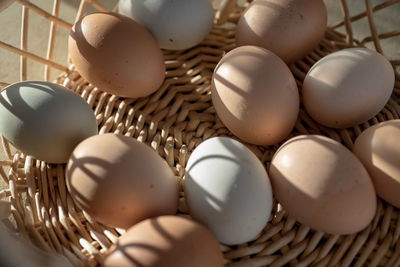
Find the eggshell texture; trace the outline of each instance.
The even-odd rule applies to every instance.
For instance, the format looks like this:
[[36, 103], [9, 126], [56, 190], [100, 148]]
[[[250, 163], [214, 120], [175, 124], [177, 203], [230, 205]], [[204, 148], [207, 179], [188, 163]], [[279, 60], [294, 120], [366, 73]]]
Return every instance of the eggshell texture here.
[[84, 17], [76, 23], [70, 33], [68, 43], [68, 49], [71, 60], [80, 74], [91, 83], [100, 89], [119, 96], [136, 98], [149, 95], [158, 89], [161, 85], [165, 77], [165, 67], [162, 53], [156, 41], [150, 33], [142, 26], [127, 17], [118, 14], [110, 13], [94, 13]]
[[315, 48], [323, 36], [327, 25], [327, 13], [326, 8], [322, 0], [255, 0], [250, 5], [243, 13], [238, 23], [236, 31], [236, 42], [238, 46], [249, 45], [253, 45], [263, 47], [271, 51], [277, 55], [288, 64], [290, 64], [305, 56], [314, 48]]
[[299, 110], [299, 94], [294, 77], [284, 62], [271, 52], [262, 48], [253, 46], [244, 46], [232, 50], [224, 56], [216, 67], [212, 79], [211, 94], [213, 103], [218, 116], [227, 128], [234, 134], [241, 139], [252, 144], [263, 145], [275, 144], [287, 137], [295, 125]]
[[191, 216], [209, 228], [220, 242], [229, 245], [239, 244], [253, 240], [262, 230], [266, 226], [272, 207], [272, 192], [268, 175], [263, 165], [250, 150], [238, 141], [224, 137], [214, 137], [203, 142], [192, 152], [187, 163], [184, 184], [185, 197]]
[[384, 107], [391, 95], [394, 85], [394, 71], [388, 60], [377, 52], [364, 48], [350, 48], [335, 52], [321, 59], [309, 70], [304, 81], [302, 90], [304, 105], [308, 114], [315, 120], [323, 125], [334, 128], [344, 128], [357, 125], [370, 119], [380, 112]]
[[358, 136], [355, 142], [353, 149], [354, 154], [359, 158], [366, 168], [371, 177], [378, 195], [385, 200], [396, 207], [400, 209], [400, 119], [383, 122], [375, 125], [367, 129]]
[[73, 152], [67, 166], [66, 173], [66, 182], [68, 189], [76, 203], [100, 221], [111, 226], [126, 229], [144, 219], [161, 215], [171, 215], [176, 213], [178, 200], [178, 190], [176, 178], [166, 162], [153, 150], [146, 145], [132, 138], [111, 133], [91, 137], [80, 143]]
[[343, 145], [327, 137], [315, 135], [302, 135], [290, 139], [281, 146], [273, 157], [269, 172], [271, 179], [274, 195], [291, 217], [316, 230], [333, 234], [351, 234], [359, 231], [366, 227], [372, 220], [376, 210], [376, 196], [372, 182], [367, 172], [359, 160]]
[[223, 267], [223, 257], [218, 243], [213, 235], [205, 228], [199, 224], [191, 220], [185, 218], [174, 216], [161, 216], [159, 217], [145, 220], [130, 228], [118, 241], [110, 250], [105, 259], [104, 263], [104, 267], [185, 267], [189, 266], [194, 267]]
[[187, 49], [200, 43], [208, 34], [213, 24], [213, 9], [210, 0], [154, 0], [150, 1], [136, 0], [119, 0], [119, 12], [133, 19], [147, 28], [156, 38], [161, 48], [175, 50]]
[[88, 137], [97, 134], [97, 123], [93, 112], [89, 105], [78, 95], [64, 87], [53, 83], [36, 81], [26, 81], [12, 84], [0, 91], [0, 133], [18, 149], [24, 153], [38, 159], [52, 163], [64, 163], [68, 161], [69, 157], [76, 145]]

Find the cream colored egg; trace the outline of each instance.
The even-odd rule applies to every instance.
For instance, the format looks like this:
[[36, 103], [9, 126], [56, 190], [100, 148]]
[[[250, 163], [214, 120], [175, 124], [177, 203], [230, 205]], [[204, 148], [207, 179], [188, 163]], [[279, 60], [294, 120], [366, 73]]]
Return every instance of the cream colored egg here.
[[365, 48], [348, 48], [332, 53], [316, 62], [312, 67], [307, 74], [303, 84], [302, 92], [304, 105], [307, 112], [312, 118], [321, 124], [329, 127], [338, 128], [344, 128], [357, 125], [370, 119], [379, 113], [383, 108], [389, 99], [393, 90], [395, 77], [393, 68], [389, 61], [379, 53]]

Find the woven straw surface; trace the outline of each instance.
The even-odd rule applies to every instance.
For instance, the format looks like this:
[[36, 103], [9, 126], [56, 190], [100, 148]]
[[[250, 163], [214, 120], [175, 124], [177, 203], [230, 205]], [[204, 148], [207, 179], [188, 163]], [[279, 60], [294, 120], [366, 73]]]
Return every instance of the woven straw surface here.
[[[72, 65], [66, 66], [53, 62], [52, 55], [54, 48], [56, 27], [70, 28], [71, 24], [58, 17], [59, 1], [55, 0], [53, 12], [49, 13], [25, 0], [14, 0], [23, 6], [21, 47], [15, 47], [0, 41], [0, 47], [21, 55], [21, 81], [27, 78], [26, 59], [31, 59], [46, 65], [45, 72], [46, 80], [50, 69], [58, 69], [63, 71], [56, 82], [65, 86], [82, 96], [93, 109], [97, 119], [100, 133], [111, 132], [130, 136], [149, 145], [166, 160], [179, 179], [183, 178], [185, 165], [191, 151], [205, 139], [215, 136], [232, 136], [216, 116], [210, 97], [210, 79], [214, 68], [223, 54], [234, 47], [234, 27], [244, 7], [231, 0], [222, 1], [216, 15], [216, 23], [208, 37], [197, 47], [183, 51], [163, 51], [167, 69], [165, 82], [159, 90], [147, 98], [135, 99], [126, 99], [105, 93], [92, 86], [77, 73]], [[123, 231], [101, 225], [87, 214], [76, 207], [66, 188], [64, 178], [64, 165], [51, 165], [18, 152], [12, 154], [8, 142], [2, 138], [3, 147], [9, 160], [0, 161], [0, 174], [9, 187], [0, 192], [0, 198], [11, 202], [11, 209], [4, 208], [3, 214], [9, 210], [12, 216], [3, 222], [16, 229], [46, 251], [64, 254], [69, 260], [94, 266], [102, 262], [105, 253]], [[372, 223], [360, 233], [345, 236], [328, 234], [314, 231], [290, 218], [276, 201], [270, 219], [264, 230], [256, 240], [245, 244], [230, 247], [221, 245], [228, 266], [281, 266], [287, 264], [294, 265], [339, 266], [400, 266], [400, 211], [378, 198], [378, 208]], [[400, 27], [392, 32], [377, 34], [374, 18], [375, 12], [398, 5], [400, 1], [388, 1], [373, 7], [369, 0], [365, 1], [366, 11], [350, 18], [346, 0], [340, 0], [344, 19], [329, 28], [318, 46], [305, 58], [290, 66], [300, 90], [305, 75], [311, 66], [322, 57], [334, 51], [353, 46], [372, 44], [378, 52], [384, 52], [383, 39], [395, 38], [400, 32]], [[398, 118], [400, 114], [400, 77], [397, 71], [393, 96], [384, 109], [373, 119], [356, 127], [340, 130], [330, 129], [317, 124], [302, 110], [292, 134], [323, 134], [341, 142], [351, 148], [356, 137], [365, 129], [378, 122]], [[26, 27], [28, 23], [28, 10], [36, 13], [51, 21], [47, 57], [41, 57], [27, 51]], [[353, 37], [352, 23], [364, 17], [368, 18], [371, 35], [360, 42]], [[268, 168], [272, 156], [278, 145], [265, 147], [248, 145]], [[106, 9], [94, 0], [82, 0], [77, 13], [77, 18], [83, 15], [88, 5], [102, 11]], [[187, 209], [181, 191], [179, 213], [185, 215]], [[7, 12], [6, 6], [8, 1], [2, 1], [0, 11]], [[394, 67], [400, 65], [400, 59], [391, 60]], [[335, 30], [344, 25], [345, 35]]]

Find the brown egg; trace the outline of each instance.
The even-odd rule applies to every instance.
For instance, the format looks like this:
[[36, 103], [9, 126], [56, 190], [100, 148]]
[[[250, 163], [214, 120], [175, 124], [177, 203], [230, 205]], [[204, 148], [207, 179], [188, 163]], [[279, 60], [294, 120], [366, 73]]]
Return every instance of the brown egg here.
[[176, 213], [178, 201], [178, 190], [177, 181], [172, 171], [166, 162], [150, 147], [130, 137], [110, 133], [91, 137], [80, 143], [73, 152], [68, 163], [66, 171], [66, 181], [68, 189], [75, 202], [101, 222], [111, 226], [126, 229], [144, 219], [161, 215], [171, 215]]
[[212, 80], [211, 92], [213, 104], [220, 119], [231, 132], [241, 139], [249, 143], [260, 145], [268, 145], [277, 143], [289, 135], [295, 124], [299, 110], [299, 95], [295, 79], [287, 66], [281, 59], [271, 52], [263, 48], [252, 46], [244, 46], [235, 49], [226, 54], [215, 68]]
[[302, 135], [293, 138], [284, 143], [278, 150], [272, 160], [269, 174], [272, 182], [273, 191], [277, 199], [290, 216], [302, 223], [316, 230], [333, 234], [351, 234], [359, 231], [366, 227], [374, 217], [376, 209], [376, 195], [371, 179], [361, 162], [343, 145], [327, 137], [315, 135]]
[[213, 235], [203, 226], [191, 220], [185, 218], [174, 216], [162, 216], [155, 218], [145, 220], [130, 228], [118, 241], [110, 250], [105, 259], [104, 264], [105, 267], [187, 267], [223, 267], [223, 257], [218, 243]]
[[121, 15], [113, 13], [95, 13], [86, 16], [76, 22], [71, 31], [69, 36], [68, 49], [72, 62], [80, 74], [91, 83], [100, 89], [119, 96], [136, 98], [146, 96], [157, 90], [161, 85], [165, 77], [165, 67], [162, 53], [156, 41], [150, 33], [142, 26], [131, 19]]
[[288, 64], [292, 63], [308, 54], [319, 42], [323, 36], [327, 25], [327, 13], [326, 8], [322, 0], [255, 0], [250, 5], [243, 13], [238, 23], [236, 31], [236, 41], [238, 46], [247, 45], [254, 45], [263, 47], [275, 53], [284, 61]]
[[400, 209], [400, 119], [383, 122], [375, 125], [367, 129], [358, 136], [353, 147], [353, 152], [365, 166], [371, 177], [378, 195], [385, 200], [396, 207]]

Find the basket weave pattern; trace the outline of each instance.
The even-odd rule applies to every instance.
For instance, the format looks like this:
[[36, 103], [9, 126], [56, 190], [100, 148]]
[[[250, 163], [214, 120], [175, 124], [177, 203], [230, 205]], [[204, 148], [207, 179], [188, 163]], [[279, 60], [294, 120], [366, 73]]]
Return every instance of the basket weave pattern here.
[[[21, 48], [0, 41], [0, 47], [21, 55], [21, 80], [27, 80], [26, 58], [30, 58], [46, 65], [45, 79], [52, 68], [64, 71], [56, 81], [77, 93], [92, 107], [96, 116], [100, 133], [112, 132], [129, 136], [149, 145], [165, 159], [178, 178], [182, 179], [186, 162], [192, 150], [205, 139], [215, 136], [232, 136], [217, 117], [210, 97], [210, 80], [214, 68], [224, 53], [235, 47], [234, 27], [220, 26], [228, 21], [235, 25], [243, 8], [231, 0], [223, 0], [216, 14], [216, 22], [209, 36], [197, 47], [182, 51], [164, 51], [166, 67], [166, 80], [160, 89], [149, 97], [137, 99], [125, 99], [101, 91], [90, 84], [76, 72], [73, 65], [64, 66], [52, 61], [55, 39], [55, 25], [68, 28], [73, 25], [57, 17], [59, 1], [55, 0], [52, 15], [26, 0], [14, 0], [23, 6]], [[80, 262], [93, 266], [102, 263], [106, 251], [124, 231], [101, 225], [75, 205], [66, 188], [64, 178], [64, 165], [56, 165], [37, 160], [18, 152], [12, 155], [9, 143], [2, 137], [3, 147], [9, 160], [0, 161], [0, 174], [9, 187], [0, 192], [0, 197], [11, 201], [11, 219], [6, 222], [46, 251], [62, 253], [73, 262]], [[362, 266], [367, 265], [400, 266], [400, 211], [378, 198], [378, 208], [372, 223], [360, 233], [351, 235], [332, 235], [314, 231], [290, 218], [278, 203], [274, 202], [270, 219], [265, 229], [256, 240], [246, 244], [230, 247], [221, 245], [228, 266], [281, 266], [287, 264], [303, 266], [311, 265], [322, 266]], [[400, 3], [400, 1], [389, 1], [374, 7], [366, 0], [366, 12], [350, 17], [346, 0], [339, 0], [345, 19], [328, 28], [318, 47], [303, 59], [290, 66], [300, 90], [305, 75], [313, 64], [327, 54], [350, 46], [361, 46], [372, 41], [378, 53], [384, 51], [380, 40], [400, 35], [400, 30], [378, 35], [374, 21], [374, 12]], [[291, 136], [299, 134], [324, 134], [351, 148], [356, 137], [365, 129], [379, 122], [400, 117], [400, 77], [397, 71], [393, 96], [385, 107], [376, 117], [365, 123], [348, 129], [338, 130], [324, 127], [313, 121], [302, 108]], [[26, 30], [28, 10], [39, 14], [52, 21], [51, 26], [47, 57], [43, 58], [27, 51], [27, 39]], [[354, 39], [351, 23], [367, 16], [372, 35], [360, 42]], [[257, 155], [267, 168], [277, 145], [266, 147], [247, 145]], [[82, 0], [76, 18], [83, 16], [88, 3], [102, 12], [106, 9], [94, 0]], [[187, 211], [182, 190], [180, 191], [179, 213], [186, 217]], [[347, 34], [340, 33], [334, 29], [344, 25]], [[390, 61], [394, 67], [400, 65], [400, 59]]]

